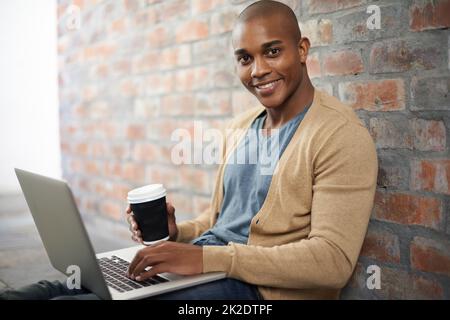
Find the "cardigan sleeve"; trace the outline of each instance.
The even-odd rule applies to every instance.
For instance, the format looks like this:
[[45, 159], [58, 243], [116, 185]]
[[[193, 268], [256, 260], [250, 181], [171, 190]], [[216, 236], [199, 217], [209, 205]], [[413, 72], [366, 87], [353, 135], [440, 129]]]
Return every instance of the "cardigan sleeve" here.
[[211, 210], [211, 206], [208, 206], [208, 208], [202, 212], [199, 216], [194, 219], [186, 221], [180, 222], [177, 226], [178, 230], [178, 234], [175, 242], [188, 242], [194, 239], [210, 228], [211, 228], [210, 222]]
[[314, 172], [313, 193], [311, 212], [311, 229], [308, 237], [297, 242], [270, 247], [266, 247], [231, 243], [227, 246], [205, 246], [203, 252], [204, 272], [223, 271], [230, 277], [261, 286], [297, 289], [320, 288], [342, 288], [347, 282], [355, 267], [367, 229], [374, 198], [378, 166], [375, 146], [368, 132], [362, 125], [347, 122], [332, 134], [318, 150], [313, 165]]

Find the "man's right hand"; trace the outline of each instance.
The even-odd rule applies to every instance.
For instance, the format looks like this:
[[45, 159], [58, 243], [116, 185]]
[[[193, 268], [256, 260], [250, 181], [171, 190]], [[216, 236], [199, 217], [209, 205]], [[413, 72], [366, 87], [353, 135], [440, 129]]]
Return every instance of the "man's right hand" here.
[[[178, 233], [178, 229], [176, 223], [175, 213], [175, 209], [170, 202], [166, 202], [168, 218], [169, 237], [169, 241], [175, 241], [177, 237]], [[129, 204], [126, 210], [126, 217], [128, 224], [129, 222], [130, 230], [132, 233], [132, 240], [139, 243], [143, 243], [142, 235], [134, 218], [133, 211], [132, 213], [131, 208]]]

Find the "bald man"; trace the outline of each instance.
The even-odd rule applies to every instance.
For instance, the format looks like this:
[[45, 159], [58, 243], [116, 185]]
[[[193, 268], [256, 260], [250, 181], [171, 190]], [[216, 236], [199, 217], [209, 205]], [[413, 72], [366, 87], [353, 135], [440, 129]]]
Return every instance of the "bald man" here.
[[[377, 160], [374, 143], [366, 129], [353, 111], [333, 97], [314, 89], [307, 72], [306, 62], [310, 44], [309, 40], [301, 35], [295, 14], [287, 5], [274, 1], [259, 1], [249, 6], [240, 14], [232, 34], [237, 74], [245, 88], [257, 98], [263, 107], [256, 107], [237, 117], [228, 128], [235, 129], [246, 129], [249, 133], [243, 137], [233, 137], [240, 142], [226, 151], [224, 155], [234, 155], [243, 149], [256, 156], [264, 153], [263, 144], [276, 142], [279, 151], [269, 156], [274, 166], [269, 174], [258, 164], [237, 164], [224, 156], [224, 165], [220, 165], [210, 207], [196, 219], [176, 224], [173, 205], [168, 206], [172, 242], [145, 249], [133, 260], [129, 271], [132, 278], [144, 279], [157, 273], [166, 271], [184, 274], [218, 271], [227, 272], [228, 279], [168, 294], [159, 298], [182, 299], [336, 299], [354, 270], [367, 228], [375, 192], [377, 172]], [[141, 242], [140, 234], [129, 208], [127, 212], [134, 240]], [[162, 262], [144, 263], [146, 256], [155, 256], [172, 251]], [[145, 272], [144, 268], [153, 265], [152, 270]], [[249, 134], [254, 128], [259, 134]]]
[[[219, 167], [210, 206], [194, 220], [176, 223], [174, 206], [167, 203], [170, 240], [140, 250], [130, 265], [127, 276], [137, 281], [142, 281], [158, 273], [167, 272], [189, 275], [218, 271], [226, 272], [226, 279], [157, 296], [152, 299], [335, 299], [353, 272], [366, 231], [374, 196], [377, 172], [377, 164], [375, 148], [369, 134], [352, 110], [334, 98], [314, 88], [308, 76], [306, 62], [310, 44], [309, 40], [301, 35], [295, 14], [287, 5], [273, 1], [259, 1], [246, 8], [240, 15], [232, 33], [236, 70], [244, 87], [258, 99], [261, 105], [251, 109], [235, 118], [228, 128], [232, 133], [224, 142], [225, 150], [222, 163]], [[248, 160], [263, 154], [273, 165], [268, 167], [260, 161], [256, 163], [235, 163], [229, 160], [243, 149], [249, 155]], [[141, 235], [129, 207], [126, 215], [135, 241], [142, 242]], [[63, 284], [41, 283], [50, 293], [47, 298], [64, 294]], [[276, 146], [276, 152], [266, 152], [267, 143]], [[20, 292], [38, 291], [35, 286]]]

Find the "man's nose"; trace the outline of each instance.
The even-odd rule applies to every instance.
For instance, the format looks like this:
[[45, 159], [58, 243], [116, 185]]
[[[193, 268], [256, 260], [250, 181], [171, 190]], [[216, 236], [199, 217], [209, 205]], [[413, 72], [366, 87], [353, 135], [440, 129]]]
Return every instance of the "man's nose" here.
[[270, 73], [271, 71], [270, 67], [265, 60], [266, 59], [260, 58], [256, 58], [254, 61], [251, 74], [252, 78], [261, 78]]

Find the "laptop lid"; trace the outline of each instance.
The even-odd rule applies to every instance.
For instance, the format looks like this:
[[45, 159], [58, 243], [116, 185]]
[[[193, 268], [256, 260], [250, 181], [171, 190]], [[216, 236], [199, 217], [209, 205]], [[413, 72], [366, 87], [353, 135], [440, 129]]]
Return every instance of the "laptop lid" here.
[[96, 256], [84, 226], [71, 191], [66, 182], [25, 171], [16, 168], [15, 171], [26, 200], [43, 243], [53, 267], [66, 275], [68, 267], [74, 265], [79, 267], [81, 272], [81, 285], [103, 299], [112, 299], [96, 259]]

